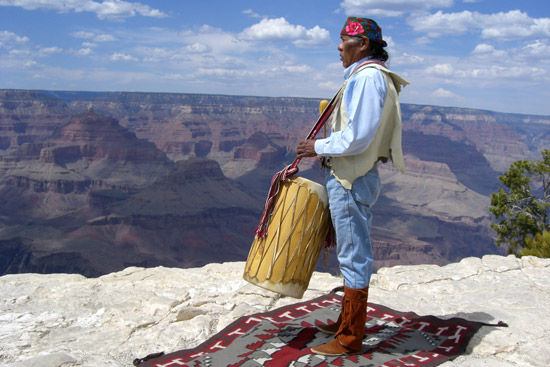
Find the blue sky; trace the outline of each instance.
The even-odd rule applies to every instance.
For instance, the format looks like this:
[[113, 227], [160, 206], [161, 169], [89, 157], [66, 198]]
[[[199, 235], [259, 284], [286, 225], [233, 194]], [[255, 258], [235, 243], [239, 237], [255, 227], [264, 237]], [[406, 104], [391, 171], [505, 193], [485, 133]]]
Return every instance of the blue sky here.
[[338, 54], [339, 32], [348, 14], [376, 19], [389, 46], [390, 68], [412, 83], [402, 91], [401, 100], [408, 103], [478, 108], [504, 112], [550, 115], [550, 2], [546, 0], [346, 0], [342, 1], [298, 0], [257, 1], [251, 0], [156, 0], [127, 1], [113, 0], [0, 0], [0, 88], [66, 90], [167, 92], [270, 96], [331, 97], [344, 79]]

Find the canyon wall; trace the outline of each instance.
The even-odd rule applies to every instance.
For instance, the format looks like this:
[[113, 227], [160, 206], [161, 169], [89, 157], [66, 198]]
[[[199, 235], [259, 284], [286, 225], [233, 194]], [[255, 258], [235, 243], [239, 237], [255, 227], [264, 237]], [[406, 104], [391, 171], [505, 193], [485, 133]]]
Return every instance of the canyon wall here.
[[[246, 260], [272, 175], [295, 158], [294, 147], [305, 136], [318, 116], [318, 99], [150, 93], [75, 92], [0, 90], [0, 274], [27, 272], [73, 272], [95, 277], [134, 265], [149, 267], [161, 265], [180, 267], [201, 266], [211, 262]], [[541, 150], [550, 145], [550, 117], [507, 114], [471, 109], [403, 104], [403, 145], [407, 170], [404, 175], [395, 171], [390, 164], [382, 165], [383, 193], [374, 208], [373, 236], [376, 267], [418, 263], [446, 264], [470, 256], [506, 253], [493, 244], [488, 207], [491, 193], [498, 187], [498, 176], [516, 159], [539, 159]], [[322, 172], [314, 159], [300, 162], [300, 175], [323, 183]], [[328, 254], [328, 269], [334, 273], [337, 268], [333, 253]]]

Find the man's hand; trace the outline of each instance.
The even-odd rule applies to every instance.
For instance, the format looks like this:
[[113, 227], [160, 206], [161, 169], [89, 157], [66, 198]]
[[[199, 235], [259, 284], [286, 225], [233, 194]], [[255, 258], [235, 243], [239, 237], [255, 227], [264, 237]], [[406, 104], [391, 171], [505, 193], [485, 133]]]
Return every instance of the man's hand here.
[[297, 154], [297, 158], [300, 159], [306, 157], [313, 157], [317, 156], [317, 154], [314, 149], [315, 141], [314, 139], [310, 139], [306, 140], [300, 141], [298, 145], [296, 150]]

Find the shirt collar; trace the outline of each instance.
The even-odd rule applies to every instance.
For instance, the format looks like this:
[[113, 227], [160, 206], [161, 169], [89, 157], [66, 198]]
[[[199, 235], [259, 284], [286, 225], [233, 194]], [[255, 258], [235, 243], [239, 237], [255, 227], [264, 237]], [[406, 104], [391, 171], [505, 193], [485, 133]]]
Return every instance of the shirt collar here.
[[357, 61], [348, 67], [344, 70], [344, 79], [348, 79], [357, 66], [358, 66], [362, 63], [372, 58], [371, 56], [367, 56]]

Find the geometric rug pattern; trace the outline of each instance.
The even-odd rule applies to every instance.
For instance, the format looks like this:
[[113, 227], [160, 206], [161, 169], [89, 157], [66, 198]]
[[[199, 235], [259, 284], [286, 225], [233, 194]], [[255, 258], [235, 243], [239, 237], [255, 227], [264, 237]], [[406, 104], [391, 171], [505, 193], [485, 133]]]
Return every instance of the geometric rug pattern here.
[[282, 307], [268, 312], [241, 317], [223, 330], [195, 348], [177, 351], [169, 354], [160, 353], [133, 362], [141, 367], [176, 367], [180, 366], [207, 367], [219, 367], [256, 366], [277, 367], [290, 366], [294, 367], [363, 366], [400, 366], [404, 367], [421, 366], [426, 367], [435, 366], [452, 359], [464, 352], [471, 337], [485, 324], [466, 320], [460, 318], [442, 319], [432, 316], [421, 316], [408, 312], [399, 312], [378, 304], [369, 303], [367, 310], [367, 319], [362, 353], [350, 356], [330, 357], [315, 355], [309, 349], [329, 341], [334, 337], [320, 332], [316, 329], [315, 324], [328, 324], [336, 321], [340, 312], [342, 297], [335, 292], [315, 299]]

